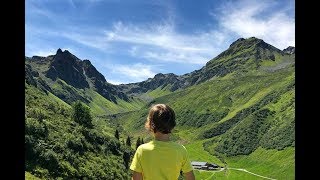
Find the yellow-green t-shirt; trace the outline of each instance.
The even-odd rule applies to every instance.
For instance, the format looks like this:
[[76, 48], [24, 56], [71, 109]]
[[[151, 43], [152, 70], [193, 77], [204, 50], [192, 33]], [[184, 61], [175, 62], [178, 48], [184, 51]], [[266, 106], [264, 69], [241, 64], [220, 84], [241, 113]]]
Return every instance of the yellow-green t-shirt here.
[[131, 170], [142, 173], [144, 180], [177, 180], [181, 171], [185, 173], [193, 170], [190, 161], [188, 157], [187, 151], [184, 146], [171, 141], [160, 141], [154, 140], [148, 143], [140, 145], [137, 149], [130, 167]]

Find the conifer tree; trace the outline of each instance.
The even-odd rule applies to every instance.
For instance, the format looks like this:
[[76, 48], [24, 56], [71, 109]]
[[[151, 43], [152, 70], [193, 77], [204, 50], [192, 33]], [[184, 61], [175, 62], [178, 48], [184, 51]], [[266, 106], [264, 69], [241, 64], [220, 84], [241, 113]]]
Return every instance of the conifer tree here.
[[126, 143], [127, 146], [131, 147], [131, 140], [129, 136], [127, 136]]
[[119, 132], [117, 128], [115, 132], [115, 136], [119, 141]]
[[140, 137], [139, 136], [136, 142], [136, 150], [141, 144]]

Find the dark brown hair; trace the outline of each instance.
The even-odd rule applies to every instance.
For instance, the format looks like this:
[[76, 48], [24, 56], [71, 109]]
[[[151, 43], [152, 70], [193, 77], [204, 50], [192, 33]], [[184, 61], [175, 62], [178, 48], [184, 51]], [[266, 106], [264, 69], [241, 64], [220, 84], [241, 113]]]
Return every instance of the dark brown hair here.
[[172, 108], [167, 105], [163, 104], [156, 104], [150, 108], [146, 123], [145, 124], [145, 128], [150, 131], [155, 133], [158, 132], [165, 134], [171, 133], [171, 131], [175, 126], [176, 125], [175, 118], [175, 114]]

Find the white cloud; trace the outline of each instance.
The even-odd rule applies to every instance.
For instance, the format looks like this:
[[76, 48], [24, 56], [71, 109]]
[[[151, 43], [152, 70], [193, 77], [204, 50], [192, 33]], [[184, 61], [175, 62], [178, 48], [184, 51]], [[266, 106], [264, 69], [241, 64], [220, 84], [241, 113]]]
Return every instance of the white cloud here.
[[[274, 2], [248, 1], [242, 1], [237, 3], [232, 4], [224, 4], [223, 9], [220, 15], [216, 16], [220, 24], [227, 30], [237, 34], [241, 37], [247, 38], [253, 36], [262, 39], [266, 42], [280, 49], [283, 49], [289, 46], [295, 46], [295, 22], [294, 17], [290, 17], [285, 13], [287, 6], [281, 10], [274, 10]], [[270, 13], [263, 17], [263, 13]]]
[[111, 79], [107, 79], [107, 83], [108, 82], [114, 85], [125, 84], [127, 84], [125, 82]]
[[95, 48], [100, 50], [103, 51], [110, 49], [110, 47], [106, 40], [101, 36], [103, 35], [99, 35], [98, 32], [94, 33], [88, 32], [80, 32], [72, 31], [70, 32], [62, 32], [60, 35], [66, 38], [74, 41], [81, 44], [85, 45], [89, 47]]
[[26, 56], [30, 56], [30, 57], [35, 55], [37, 56], [41, 56], [46, 57], [50, 55], [55, 55], [57, 50], [58, 49], [48, 48], [50, 49], [46, 49], [38, 50], [40, 49], [28, 51], [28, 54], [27, 52]]
[[[111, 73], [116, 76], [118, 76], [117, 79], [113, 78], [106, 78], [108, 79], [107, 81], [111, 83], [113, 82], [115, 84], [125, 83], [132, 82], [138, 82], [143, 81], [149, 78], [154, 76], [156, 73], [152, 71], [152, 67], [153, 66], [140, 63], [135, 63], [137, 64], [127, 65], [113, 65], [112, 67], [112, 71]], [[110, 68], [110, 66], [107, 67]]]
[[150, 60], [157, 60], [175, 62], [195, 64], [203, 64], [213, 57], [219, 52], [221, 52], [222, 48], [226, 46], [226, 42], [225, 41], [227, 37], [223, 33], [216, 31], [204, 32], [189, 34], [180, 34], [174, 31], [174, 25], [168, 23], [159, 25], [139, 26], [129, 24], [125, 25], [121, 22], [116, 22], [111, 30], [105, 30], [105, 39], [109, 44], [116, 43], [125, 43], [133, 46], [127, 52], [132, 56], [141, 57]]

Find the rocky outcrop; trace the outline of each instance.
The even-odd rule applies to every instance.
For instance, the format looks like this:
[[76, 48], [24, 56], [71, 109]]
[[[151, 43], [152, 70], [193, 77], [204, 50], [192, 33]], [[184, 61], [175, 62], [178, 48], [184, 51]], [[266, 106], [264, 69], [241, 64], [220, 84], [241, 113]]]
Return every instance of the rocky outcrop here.
[[32, 85], [36, 87], [37, 87], [37, 83], [35, 79], [34, 78], [34, 77], [38, 77], [39, 75], [39, 73], [33, 70], [31, 66], [29, 64], [25, 64], [25, 80], [27, 84]]
[[283, 50], [284, 53], [291, 54], [295, 54], [295, 47], [291, 46], [288, 47]]
[[88, 82], [87, 82], [83, 72], [83, 69], [80, 64], [81, 64], [79, 59], [66, 50], [63, 53], [61, 49], [58, 49], [58, 50], [50, 65], [49, 69], [46, 74], [46, 76], [55, 81], [58, 77], [59, 78], [63, 80], [70, 85], [77, 88], [89, 88], [89, 86]]
[[[55, 55], [47, 56], [49, 57], [34, 56], [31, 58], [26, 57], [26, 83], [32, 84], [36, 86], [40, 84], [46, 85], [46, 90], [48, 86], [43, 79], [38, 80], [36, 83], [31, 73], [40, 73], [36, 71], [31, 71], [31, 67], [28, 61], [29, 61], [38, 66], [43, 67], [40, 69], [49, 69], [43, 72], [45, 76], [49, 78], [54, 81], [56, 81], [59, 79], [63, 80], [67, 84], [79, 89], [92, 88], [101, 95], [107, 99], [117, 104], [117, 98], [127, 101], [129, 100], [128, 96], [118, 89], [118, 87], [107, 82], [104, 76], [93, 66], [89, 60], [81, 60], [72, 54], [67, 50], [63, 51], [59, 48]], [[72, 97], [78, 98], [71, 92]], [[59, 97], [64, 97], [63, 94], [59, 94]], [[69, 98], [68, 102], [74, 100]]]
[[147, 92], [147, 91], [156, 89], [159, 87], [164, 87], [168, 85], [170, 85], [170, 88], [168, 88], [172, 91], [176, 90], [182, 87], [183, 83], [181, 77], [172, 73], [167, 74], [157, 73], [153, 78], [149, 78], [148, 80], [137, 83], [134, 83], [119, 85], [119, 88], [123, 91], [128, 94], [139, 94]]

